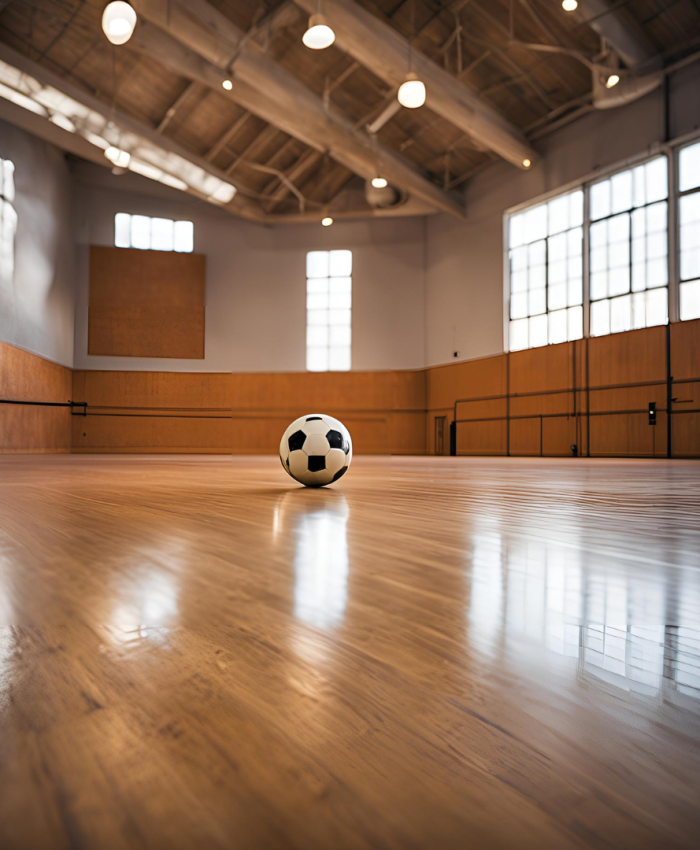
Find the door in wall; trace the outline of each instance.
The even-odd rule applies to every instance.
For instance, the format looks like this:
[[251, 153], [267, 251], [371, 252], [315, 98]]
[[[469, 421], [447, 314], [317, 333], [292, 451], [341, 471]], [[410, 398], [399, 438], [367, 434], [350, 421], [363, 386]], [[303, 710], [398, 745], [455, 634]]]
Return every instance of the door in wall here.
[[435, 453], [437, 455], [445, 455], [445, 442], [446, 420], [446, 416], [437, 416], [435, 419], [435, 435], [434, 439]]

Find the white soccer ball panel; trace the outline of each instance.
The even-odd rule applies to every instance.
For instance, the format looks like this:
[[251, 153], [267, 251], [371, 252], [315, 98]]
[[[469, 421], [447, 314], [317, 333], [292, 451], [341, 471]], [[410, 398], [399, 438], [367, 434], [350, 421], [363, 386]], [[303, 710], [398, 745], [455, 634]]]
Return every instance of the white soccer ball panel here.
[[303, 483], [307, 486], [315, 487], [324, 486], [331, 483], [333, 480], [333, 474], [326, 469], [316, 472], [308, 472]]
[[304, 443], [303, 450], [308, 456], [324, 456], [330, 451], [330, 446], [326, 438], [325, 433], [321, 434], [313, 434], [307, 437]]
[[328, 431], [327, 417], [322, 416], [319, 414], [311, 414], [310, 417], [305, 417], [302, 429], [307, 435], [318, 434], [324, 435]]
[[303, 450], [299, 450], [290, 453], [289, 458], [289, 472], [295, 479], [300, 480], [302, 476], [308, 473], [308, 457]]
[[328, 453], [326, 457], [326, 469], [334, 475], [342, 468], [346, 465], [346, 461], [347, 457], [342, 449], [338, 449], [332, 448]]

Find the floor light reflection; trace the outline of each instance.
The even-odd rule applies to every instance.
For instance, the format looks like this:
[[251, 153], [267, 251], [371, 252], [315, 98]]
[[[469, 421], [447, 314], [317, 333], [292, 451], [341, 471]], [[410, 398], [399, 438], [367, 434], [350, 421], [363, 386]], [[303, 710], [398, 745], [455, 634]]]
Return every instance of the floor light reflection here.
[[300, 512], [294, 519], [295, 550], [294, 557], [294, 615], [308, 624], [322, 628], [335, 627], [343, 620], [347, 602], [348, 560], [347, 533], [346, 529], [349, 512], [345, 497], [340, 494], [334, 494], [334, 498], [321, 502], [315, 501], [308, 511]]

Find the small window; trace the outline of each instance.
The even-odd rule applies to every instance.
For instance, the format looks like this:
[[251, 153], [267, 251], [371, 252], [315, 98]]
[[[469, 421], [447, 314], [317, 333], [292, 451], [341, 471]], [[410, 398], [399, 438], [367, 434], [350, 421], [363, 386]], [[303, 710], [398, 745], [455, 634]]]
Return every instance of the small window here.
[[682, 149], [679, 154], [679, 189], [681, 193], [679, 200], [680, 260], [680, 320], [688, 320], [700, 318], [700, 142]]
[[510, 301], [510, 337], [509, 346], [512, 351], [558, 343], [581, 338], [583, 334], [583, 191], [577, 190], [514, 215], [509, 218]]
[[194, 235], [192, 221], [174, 221], [169, 219], [119, 213], [115, 217], [115, 247], [149, 250], [174, 251], [185, 253], [193, 252], [194, 246], [193, 241]]
[[635, 168], [621, 172], [590, 186], [590, 335], [595, 336], [666, 324], [668, 320], [668, 162], [664, 155]]
[[307, 252], [306, 259], [307, 295], [307, 335], [306, 362], [308, 371], [348, 371], [351, 366], [351, 317], [352, 295], [352, 252], [348, 250]]

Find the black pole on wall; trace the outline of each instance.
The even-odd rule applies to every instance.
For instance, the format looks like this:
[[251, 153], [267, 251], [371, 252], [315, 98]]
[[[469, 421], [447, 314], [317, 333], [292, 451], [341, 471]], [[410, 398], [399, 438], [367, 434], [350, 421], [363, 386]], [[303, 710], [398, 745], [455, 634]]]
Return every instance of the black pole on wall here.
[[450, 456], [456, 456], [457, 451], [456, 428], [457, 424], [454, 420], [450, 422]]

